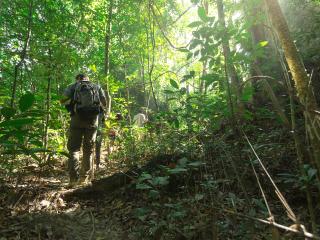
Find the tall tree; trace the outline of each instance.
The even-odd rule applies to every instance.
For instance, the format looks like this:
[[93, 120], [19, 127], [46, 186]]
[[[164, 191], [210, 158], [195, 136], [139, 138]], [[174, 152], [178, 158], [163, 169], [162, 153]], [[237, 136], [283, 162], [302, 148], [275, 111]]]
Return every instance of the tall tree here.
[[115, 1], [111, 0], [108, 2], [107, 15], [106, 19], [105, 44], [105, 52], [104, 73], [107, 78], [107, 89], [106, 94], [107, 92], [108, 107], [107, 112], [109, 113], [111, 112], [112, 100], [110, 92], [109, 80], [108, 79], [110, 71], [110, 50], [111, 30], [113, 13], [114, 2]]
[[[266, 42], [266, 37], [265, 28], [263, 23], [261, 19], [259, 19], [263, 14], [263, 1], [256, 1], [256, 5], [251, 6], [248, 1], [243, 1], [245, 20], [250, 23], [249, 31], [251, 35], [252, 41], [251, 51], [253, 51], [252, 55], [255, 56], [252, 62], [250, 71], [252, 76], [252, 83], [254, 91], [253, 96], [253, 101], [257, 108], [261, 105], [260, 101], [264, 99], [266, 94], [270, 99], [273, 107], [276, 112], [280, 118], [282, 122], [286, 128], [290, 128], [290, 124], [288, 119], [285, 114], [283, 106], [281, 106], [280, 102], [276, 96], [274, 90], [268, 80], [265, 76], [269, 74], [264, 72], [260, 66], [267, 65], [265, 60], [266, 58], [254, 52], [254, 49], [262, 43]], [[270, 54], [267, 48], [264, 48], [264, 53], [270, 55]], [[261, 91], [258, 85], [259, 82], [261, 82], [262, 90], [264, 91]]]
[[225, 61], [226, 66], [226, 70], [228, 78], [227, 80], [228, 82], [230, 78], [231, 85], [232, 87], [232, 92], [235, 93], [237, 106], [240, 114], [242, 111], [243, 106], [241, 100], [241, 89], [240, 80], [235, 68], [232, 62], [231, 57], [231, 52], [229, 42], [229, 37], [226, 24], [225, 17], [225, 12], [224, 7], [223, 0], [217, 0], [216, 3], [217, 3], [217, 7], [220, 26], [223, 30], [222, 43], [223, 53]]
[[314, 158], [319, 172], [320, 170], [320, 140], [319, 136], [320, 131], [319, 124], [319, 119], [315, 112], [317, 108], [316, 100], [311, 86], [310, 85], [310, 80], [308, 76], [303, 63], [300, 57], [297, 49], [294, 43], [291, 38], [287, 23], [277, 0], [264, 0], [267, 7], [268, 13], [272, 21], [275, 30], [279, 38], [279, 40], [283, 49], [285, 57], [293, 79], [294, 81], [297, 94], [301, 103], [304, 107], [304, 113], [308, 135], [312, 147], [313, 153]]
[[32, 27], [33, 4], [33, 0], [30, 0], [29, 2], [27, 20], [27, 25], [26, 34], [23, 46], [23, 48], [19, 55], [20, 60], [18, 62], [15, 66], [14, 69], [14, 78], [12, 86], [11, 103], [10, 102], [11, 107], [13, 107], [15, 102], [17, 87], [18, 82], [19, 72], [25, 60], [30, 43]]

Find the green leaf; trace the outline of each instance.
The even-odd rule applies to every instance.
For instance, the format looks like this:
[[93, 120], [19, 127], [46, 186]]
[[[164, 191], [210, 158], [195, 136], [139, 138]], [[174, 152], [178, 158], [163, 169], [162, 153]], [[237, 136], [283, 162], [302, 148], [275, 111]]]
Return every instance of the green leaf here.
[[184, 87], [183, 86], [180, 90], [180, 94], [183, 95], [187, 93], [187, 89]]
[[141, 220], [142, 221], [143, 221], [147, 218], [147, 214], [151, 211], [147, 208], [136, 208], [134, 211], [134, 216]]
[[247, 102], [251, 101], [251, 100], [253, 97], [253, 88], [252, 86], [248, 86], [244, 88], [243, 92], [241, 97], [242, 101]]
[[148, 181], [154, 186], [163, 186], [168, 184], [169, 182], [169, 176], [164, 176], [166, 177], [156, 177], [151, 180]]
[[1, 114], [6, 118], [10, 118], [14, 116], [16, 112], [17, 111], [13, 108], [9, 107], [3, 107], [1, 110]]
[[179, 85], [178, 84], [175, 80], [171, 79], [170, 78], [170, 82], [171, 86], [177, 89], [179, 89]]
[[29, 149], [28, 152], [31, 153], [39, 153], [50, 152], [52, 151], [44, 148], [31, 148], [33, 149]]
[[143, 190], [151, 189], [153, 188], [149, 185], [144, 183], [140, 183], [136, 185], [136, 189]]
[[173, 120], [174, 125], [176, 129], [179, 129], [180, 125], [180, 123], [178, 119], [177, 118]]
[[187, 172], [187, 169], [185, 168], [179, 167], [177, 167], [173, 169], [169, 169], [168, 172], [171, 174], [177, 174]]
[[138, 180], [140, 182], [144, 181], [145, 180], [152, 179], [152, 175], [151, 175], [147, 173], [142, 173]]
[[199, 167], [203, 165], [204, 165], [206, 164], [200, 161], [196, 161], [194, 162], [188, 163], [188, 166], [193, 167]]
[[244, 119], [245, 119], [249, 121], [253, 120], [253, 114], [249, 111], [245, 111], [243, 115]]
[[174, 218], [184, 218], [186, 216], [186, 212], [184, 211], [174, 211], [170, 216]]
[[166, 89], [162, 91], [166, 94], [174, 94], [175, 92], [171, 90]]
[[178, 51], [183, 52], [189, 53], [189, 50], [185, 48], [179, 48]]
[[197, 200], [198, 201], [203, 199], [204, 197], [204, 195], [202, 194], [196, 194], [195, 196], [195, 200]]
[[198, 10], [198, 15], [200, 19], [204, 22], [207, 22], [208, 18], [206, 14], [206, 11], [204, 7], [199, 7]]
[[23, 112], [27, 110], [32, 107], [33, 104], [35, 100], [35, 98], [34, 94], [33, 94], [29, 92], [30, 93], [27, 93], [20, 98], [19, 103], [19, 109]]
[[181, 167], [187, 166], [186, 165], [188, 161], [189, 160], [185, 157], [182, 158], [178, 160], [178, 165]]
[[200, 39], [193, 39], [190, 44], [189, 49], [191, 50], [198, 46], [199, 45], [203, 43]]
[[20, 119], [7, 120], [0, 123], [0, 127], [19, 127], [27, 125], [32, 123], [36, 120], [32, 118], [22, 118]]
[[188, 81], [187, 80], [192, 78], [192, 76], [188, 74], [186, 75], [184, 75], [181, 81], [182, 82]]
[[267, 46], [269, 42], [267, 41], [261, 41], [260, 43], [259, 41], [259, 46], [262, 47], [263, 47]]
[[215, 63], [215, 59], [211, 59], [209, 62], [209, 66], [210, 70], [214, 65]]
[[154, 199], [159, 198], [160, 194], [159, 191], [155, 190], [150, 190], [148, 196], [149, 194], [149, 197]]
[[316, 175], [317, 171], [316, 169], [310, 168], [307, 173], [309, 178], [311, 179]]
[[200, 50], [196, 50], [194, 53], [194, 57], [196, 57], [200, 54]]
[[89, 69], [94, 72], [97, 72], [97, 68], [96, 65], [93, 64], [89, 66]]
[[193, 28], [200, 26], [202, 23], [201, 21], [194, 21], [196, 22], [192, 22], [192, 23], [188, 25], [188, 27]]

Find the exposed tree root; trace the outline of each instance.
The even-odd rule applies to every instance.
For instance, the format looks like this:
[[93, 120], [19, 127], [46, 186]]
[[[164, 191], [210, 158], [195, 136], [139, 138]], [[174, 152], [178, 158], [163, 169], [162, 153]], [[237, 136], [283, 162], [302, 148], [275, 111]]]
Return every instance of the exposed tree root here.
[[141, 173], [145, 171], [152, 171], [156, 169], [160, 165], [167, 165], [172, 162], [176, 162], [176, 160], [181, 156], [166, 155], [162, 155], [151, 160], [145, 165], [141, 167], [132, 167], [129, 171], [125, 172], [116, 173], [111, 176], [106, 177], [96, 180], [92, 181], [90, 184], [61, 192], [61, 197], [66, 200], [74, 198], [78, 198], [87, 199], [93, 198], [100, 197], [106, 194], [109, 194], [114, 191], [130, 183]]

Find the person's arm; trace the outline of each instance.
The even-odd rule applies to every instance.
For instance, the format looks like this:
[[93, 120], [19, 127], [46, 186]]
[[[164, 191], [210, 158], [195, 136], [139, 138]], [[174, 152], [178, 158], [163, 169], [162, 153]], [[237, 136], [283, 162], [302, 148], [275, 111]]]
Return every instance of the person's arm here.
[[60, 99], [60, 104], [65, 105], [72, 103], [71, 102], [71, 98], [67, 97], [64, 96], [64, 97]]
[[75, 90], [74, 88], [74, 84], [73, 84], [71, 85], [70, 85], [65, 89], [63, 94], [63, 98], [60, 99], [60, 103], [64, 105], [72, 104], [71, 103], [73, 98], [74, 90]]

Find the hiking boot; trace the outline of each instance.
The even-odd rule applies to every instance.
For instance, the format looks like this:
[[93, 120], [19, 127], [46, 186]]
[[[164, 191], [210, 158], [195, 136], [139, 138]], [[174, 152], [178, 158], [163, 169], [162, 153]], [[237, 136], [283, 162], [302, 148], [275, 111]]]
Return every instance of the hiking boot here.
[[80, 176], [78, 183], [82, 185], [83, 184], [87, 184], [90, 180], [89, 181], [89, 176], [83, 175], [85, 176]]
[[68, 182], [68, 187], [73, 187], [77, 185], [79, 180], [78, 177], [76, 177], [70, 176], [69, 183]]

